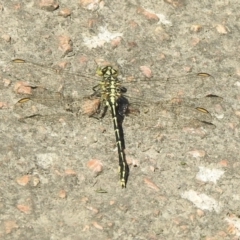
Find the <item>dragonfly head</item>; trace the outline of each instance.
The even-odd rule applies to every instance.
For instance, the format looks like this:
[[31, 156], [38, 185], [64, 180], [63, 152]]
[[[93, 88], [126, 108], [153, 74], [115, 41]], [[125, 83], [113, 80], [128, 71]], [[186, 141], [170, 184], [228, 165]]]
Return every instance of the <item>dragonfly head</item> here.
[[105, 77], [117, 77], [118, 75], [118, 70], [115, 69], [111, 66], [106, 66], [104, 67], [98, 67], [96, 72], [97, 74], [97, 75]]

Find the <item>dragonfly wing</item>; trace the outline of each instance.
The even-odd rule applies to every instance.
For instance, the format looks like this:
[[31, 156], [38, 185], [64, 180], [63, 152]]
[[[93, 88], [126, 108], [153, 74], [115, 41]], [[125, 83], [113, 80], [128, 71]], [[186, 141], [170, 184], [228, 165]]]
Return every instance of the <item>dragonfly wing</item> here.
[[50, 90], [56, 92], [60, 91], [64, 93], [64, 96], [69, 96], [74, 95], [83, 97], [91, 94], [93, 90], [92, 89], [95, 84], [96, 86], [96, 79], [83, 75], [85, 74], [72, 73], [58, 67], [47, 66], [40, 64], [19, 59], [15, 59], [5, 65], [4, 70], [5, 74], [7, 74], [14, 82], [18, 81], [22, 81], [27, 83], [31, 86], [40, 86]]
[[201, 98], [207, 95], [214, 93], [216, 87], [215, 83], [215, 79], [210, 75], [206, 73], [193, 73], [195, 74], [190, 74], [183, 76], [175, 77], [171, 77], [163, 79], [153, 79], [134, 81], [123, 83], [127, 90], [126, 94], [129, 98], [134, 99], [141, 99], [141, 101], [150, 102], [158, 102], [164, 99], [171, 99], [176, 97], [189, 98]]
[[201, 98], [207, 95], [215, 92], [215, 85], [216, 87], [214, 76], [213, 78], [210, 74], [204, 73], [195, 73], [193, 74], [188, 74], [184, 76], [178, 77], [168, 78], [166, 84], [166, 94], [170, 96], [181, 96], [189, 98]]
[[156, 103], [148, 104], [145, 102], [135, 102], [130, 104], [129, 109], [129, 115], [136, 115], [141, 114], [141, 117], [137, 117], [141, 119], [143, 125], [149, 127], [157, 126], [161, 128], [169, 128], [174, 130], [178, 129], [182, 129], [184, 127], [188, 127], [197, 128], [201, 127], [206, 128], [215, 128], [214, 124], [212, 124], [212, 117], [210, 113], [207, 109], [210, 108], [210, 109], [214, 107], [214, 105], [222, 101], [222, 98], [214, 95], [210, 96], [207, 96], [203, 98], [190, 99], [188, 98], [177, 98], [169, 100], [163, 100]]

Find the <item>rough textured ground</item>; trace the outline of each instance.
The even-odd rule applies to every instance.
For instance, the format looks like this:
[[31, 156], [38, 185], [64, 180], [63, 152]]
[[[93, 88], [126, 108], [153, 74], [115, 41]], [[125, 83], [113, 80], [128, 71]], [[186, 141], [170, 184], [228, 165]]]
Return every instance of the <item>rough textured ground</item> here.
[[[1, 3], [0, 49], [1, 53], [0, 126], [1, 134], [0, 159], [0, 239], [182, 239], [240, 239], [239, 142], [239, 98], [240, 77], [239, 58], [239, 1], [216, 1], [212, 3], [205, 1], [141, 1], [128, 0], [120, 1], [58, 1], [59, 7], [52, 1], [20, 1], [8, 0]], [[159, 109], [153, 106], [146, 112], [125, 119], [124, 125], [127, 158], [130, 166], [130, 176], [126, 190], [120, 188], [117, 169], [118, 159], [110, 113], [101, 121], [83, 116], [74, 116], [57, 107], [50, 108], [35, 104], [30, 105], [28, 111], [39, 111], [49, 117], [36, 119], [28, 119], [24, 122], [19, 121], [19, 113], [13, 105], [22, 97], [16, 93], [29, 90], [18, 81], [29, 82], [58, 91], [63, 84], [63, 79], [36, 69], [20, 69], [20, 73], [15, 73], [7, 62], [15, 58], [22, 58], [49, 66], [68, 63], [69, 71], [93, 77], [92, 79], [70, 76], [64, 79], [65, 89], [74, 89], [77, 96], [87, 95], [91, 93], [97, 63], [104, 61], [118, 64], [124, 79], [128, 82], [153, 75], [149, 81], [156, 85], [157, 94], [164, 97], [162, 89], [157, 88], [163, 78], [170, 76], [180, 76], [193, 72], [207, 72], [214, 76], [214, 83], [206, 89], [206, 94], [212, 93], [222, 97], [223, 101], [207, 107], [213, 118], [216, 129], [199, 127], [195, 129], [183, 127], [179, 128], [173, 123], [172, 127], [161, 127], [159, 120]], [[176, 93], [186, 95], [200, 88], [190, 81], [188, 91]], [[83, 89], [87, 80], [90, 84], [88, 89]]]

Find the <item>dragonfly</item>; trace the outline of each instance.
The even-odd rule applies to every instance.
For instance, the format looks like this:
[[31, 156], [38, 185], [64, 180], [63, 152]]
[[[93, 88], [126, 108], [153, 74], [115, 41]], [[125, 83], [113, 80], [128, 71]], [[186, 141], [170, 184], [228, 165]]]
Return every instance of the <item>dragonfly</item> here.
[[[30, 101], [37, 102], [44, 105], [52, 107], [63, 107], [65, 110], [98, 118], [103, 118], [109, 108], [111, 112], [117, 147], [118, 148], [120, 181], [122, 188], [126, 188], [129, 174], [129, 169], [124, 151], [125, 147], [122, 124], [126, 115], [136, 114], [140, 111], [150, 115], [156, 115], [162, 110], [171, 114], [171, 118], [176, 120], [170, 128], [180, 128], [185, 126], [189, 126], [194, 128], [209, 127], [214, 129], [215, 125], [211, 123], [212, 117], [206, 107], [214, 105], [223, 99], [219, 96], [212, 94], [215, 84], [214, 78], [209, 73], [195, 73], [177, 77], [169, 77], [165, 79], [144, 79], [136, 80], [130, 77], [124, 81], [119, 79], [119, 73], [118, 69], [110, 64], [103, 66], [98, 66], [96, 72], [99, 77], [98, 83], [96, 85], [96, 78], [82, 74], [74, 73], [22, 59], [14, 59], [7, 65], [9, 74], [14, 72], [17, 78], [22, 78], [24, 74], [24, 79], [29, 79], [30, 94], [27, 94], [16, 103], [16, 108]], [[51, 82], [51, 78], [49, 78], [52, 74], [58, 75], [63, 83], [61, 88], [57, 91], [52, 89], [56, 83]], [[75, 87], [69, 86], [63, 82], [71, 78], [77, 79], [74, 83]], [[41, 79], [37, 79], [38, 76], [34, 76], [34, 72], [38, 72], [42, 72]], [[149, 106], [152, 106], [153, 112], [149, 111]], [[31, 115], [27, 117], [36, 117], [36, 115]], [[169, 124], [167, 119], [164, 124]], [[35, 82], [31, 83], [32, 78]], [[26, 69], [29, 74], [26, 75]], [[83, 106], [92, 106], [88, 108]], [[49, 86], [46, 89], [45, 85]]]

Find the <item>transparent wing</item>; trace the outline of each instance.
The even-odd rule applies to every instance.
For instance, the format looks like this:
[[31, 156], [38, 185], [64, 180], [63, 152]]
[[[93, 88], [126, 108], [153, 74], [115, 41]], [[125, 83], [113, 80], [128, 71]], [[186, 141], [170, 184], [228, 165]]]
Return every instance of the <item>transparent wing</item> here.
[[[133, 98], [143, 98], [147, 101], [153, 102], [157, 102], [163, 98], [170, 98], [182, 96], [192, 98], [203, 97], [214, 92], [215, 85], [215, 79], [210, 75], [206, 73], [196, 73], [182, 76], [163, 78], [160, 77], [155, 79], [135, 79], [131, 76], [122, 80], [122, 85], [127, 88], [127, 96]], [[92, 93], [92, 88], [98, 84], [99, 78], [78, 73], [71, 73], [59, 67], [50, 67], [40, 64], [19, 59], [16, 59], [6, 64], [5, 71], [8, 75], [13, 76], [15, 79], [28, 82], [34, 86], [42, 86], [53, 91], [57, 91], [60, 85], [64, 85], [64, 91], [67, 96], [69, 93], [76, 91], [80, 97], [87, 95]]]
[[98, 84], [98, 80], [83, 74], [77, 74], [69, 72], [58, 66], [52, 67], [54, 66], [46, 66], [38, 63], [30, 62], [20, 59], [15, 59], [12, 61], [4, 64], [2, 68], [2, 72], [3, 72], [5, 76], [8, 76], [14, 81], [13, 84], [18, 81], [26, 82], [32, 87], [40, 86], [56, 92], [59, 91], [65, 91], [66, 95], [75, 94], [80, 96], [87, 95], [92, 93], [92, 88]]
[[[215, 128], [215, 126], [212, 122], [212, 115], [208, 109], [212, 109], [214, 106], [222, 101], [222, 98], [215, 95], [207, 95], [206, 97], [200, 98], [191, 99], [187, 98], [177, 98], [169, 100], [163, 100], [151, 105], [148, 105], [136, 103], [130, 104], [129, 109], [130, 112], [133, 112], [133, 115], [138, 116], [134, 119], [147, 127], [153, 126], [162, 128], [170, 128], [175, 131], [178, 127], [181, 129], [185, 127], [196, 128], [204, 127], [202, 128]], [[138, 115], [140, 112], [140, 118]]]
[[[151, 122], [156, 125], [161, 119], [161, 124], [165, 123], [170, 123], [169, 119], [173, 119], [175, 127], [185, 126], [187, 124], [197, 127], [203, 125], [210, 125], [212, 119], [211, 115], [207, 109], [211, 107], [222, 100], [219, 96], [209, 95], [214, 92], [215, 80], [212, 76], [206, 73], [196, 73], [177, 77], [173, 77], [162, 79], [140, 79], [126, 78], [122, 84], [127, 90], [125, 96], [131, 104], [130, 108], [137, 109], [149, 119], [145, 123]], [[100, 78], [95, 78], [87, 76], [83, 74], [74, 74], [58, 68], [47, 67], [37, 63], [28, 62], [20, 59], [17, 59], [7, 64], [4, 72], [20, 81], [28, 82], [31, 88], [31, 94], [20, 100], [16, 106], [17, 111], [22, 111], [23, 105], [30, 100], [43, 105], [53, 107], [53, 109], [60, 108], [79, 113], [79, 112], [86, 113], [86, 106], [90, 106], [88, 111], [95, 112], [100, 101], [94, 100], [92, 104], [91, 101], [86, 101], [86, 96], [90, 96], [93, 92], [93, 87], [97, 85]]]
[[214, 106], [222, 101], [222, 98], [212, 94], [215, 90], [216, 83], [214, 78], [210, 75], [206, 73], [197, 73], [176, 77], [172, 77], [164, 79], [151, 79], [143, 81], [132, 81], [132, 84], [124, 84], [128, 90], [126, 95], [134, 109], [139, 109], [140, 112], [146, 113], [145, 121], [145, 125], [151, 126], [150, 122], [161, 127], [170, 127], [173, 129], [180, 128], [188, 126], [194, 128], [202, 127], [207, 128], [213, 128], [216, 126], [210, 122], [212, 122], [212, 117], [209, 110], [214, 108]]

